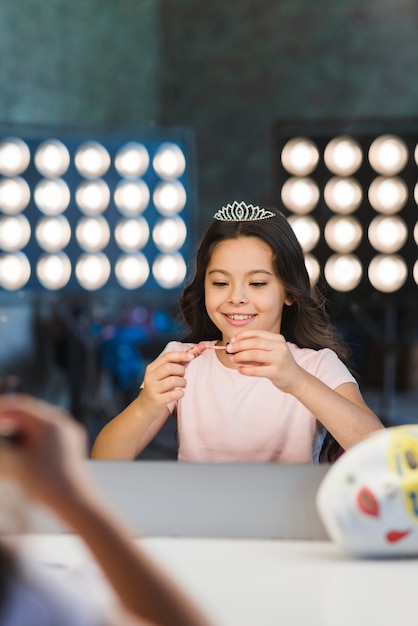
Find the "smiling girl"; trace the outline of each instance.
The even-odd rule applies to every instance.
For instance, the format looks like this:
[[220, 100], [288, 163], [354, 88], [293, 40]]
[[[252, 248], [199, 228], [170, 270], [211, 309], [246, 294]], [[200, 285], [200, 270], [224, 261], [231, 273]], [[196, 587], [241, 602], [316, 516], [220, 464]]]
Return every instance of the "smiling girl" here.
[[235, 202], [218, 211], [202, 239], [198, 250], [194, 275], [180, 298], [180, 310], [189, 330], [182, 342], [175, 341], [168, 343], [161, 355], [147, 367], [139, 395], [128, 407], [106, 425], [98, 435], [92, 450], [93, 458], [134, 459], [156, 435], [171, 413], [177, 420], [179, 460], [203, 462], [274, 462], [303, 463], [318, 462], [326, 436], [346, 450], [372, 432], [383, 427], [376, 415], [365, 404], [356, 381], [346, 365], [348, 350], [329, 321], [323, 299], [310, 282], [300, 244], [284, 215], [278, 211]]

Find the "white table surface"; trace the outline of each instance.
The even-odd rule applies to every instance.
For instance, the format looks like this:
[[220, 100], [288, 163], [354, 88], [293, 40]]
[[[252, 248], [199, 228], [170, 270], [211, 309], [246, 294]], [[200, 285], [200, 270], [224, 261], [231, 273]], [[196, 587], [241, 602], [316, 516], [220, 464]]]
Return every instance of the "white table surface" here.
[[[161, 564], [212, 618], [214, 626], [328, 626], [392, 626], [403, 623], [414, 624], [417, 618], [417, 601], [418, 559], [380, 560], [359, 560], [345, 556], [329, 541], [297, 541], [293, 540], [143, 537], [133, 539], [158, 560]], [[100, 581], [89, 553], [77, 536], [60, 532], [59, 534], [27, 535], [23, 541], [25, 553], [29, 559], [66, 573], [76, 573], [78, 580], [91, 578], [97, 586], [97, 596], [104, 602], [109, 601], [107, 586]]]

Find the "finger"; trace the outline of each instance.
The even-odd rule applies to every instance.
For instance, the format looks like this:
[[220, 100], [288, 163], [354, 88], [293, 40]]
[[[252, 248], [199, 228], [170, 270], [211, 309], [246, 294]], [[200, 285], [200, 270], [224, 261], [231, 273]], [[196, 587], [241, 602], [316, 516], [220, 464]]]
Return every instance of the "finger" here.
[[171, 378], [175, 377], [184, 379], [185, 371], [185, 364], [173, 363], [167, 363], [159, 369], [159, 371], [155, 373], [155, 377], [154, 379], [157, 384]]
[[144, 380], [150, 379], [161, 380], [170, 375], [184, 375], [185, 365], [190, 361], [194, 359], [194, 356], [186, 352], [179, 352], [175, 353], [169, 353], [169, 355], [163, 355], [147, 367], [144, 376]]
[[186, 381], [184, 377], [171, 376], [164, 379], [157, 385], [155, 389], [158, 395], [163, 394], [175, 388], [186, 388]]
[[193, 353], [187, 350], [184, 351], [168, 352], [164, 354], [160, 357], [163, 363], [179, 363], [179, 364], [191, 361], [194, 357]]
[[152, 389], [144, 387], [142, 393], [145, 394], [148, 399], [147, 401], [151, 402], [153, 406], [165, 406], [174, 400], [178, 399], [184, 395], [184, 391], [186, 384], [184, 380], [174, 378], [170, 381], [164, 381], [164, 383]]
[[233, 354], [253, 349], [258, 349], [267, 351], [271, 351], [273, 348], [273, 343], [271, 337], [250, 336], [252, 337], [245, 337], [237, 339], [233, 342], [231, 341], [227, 346], [226, 353]]
[[176, 401], [180, 399], [185, 395], [185, 391], [184, 388], [179, 387], [175, 387], [175, 388], [171, 390], [162, 396], [160, 397], [164, 400], [164, 404], [167, 405], [172, 402]]
[[260, 349], [248, 349], [241, 351], [235, 353], [230, 355], [230, 360], [238, 365], [240, 363], [245, 364], [252, 363], [260, 365], [261, 364], [270, 364], [271, 360], [271, 352], [266, 350]]
[[242, 375], [250, 376], [268, 378], [268, 370], [267, 366], [261, 364], [257, 364], [251, 363], [252, 364], [240, 365], [238, 368], [239, 373], [244, 374]]

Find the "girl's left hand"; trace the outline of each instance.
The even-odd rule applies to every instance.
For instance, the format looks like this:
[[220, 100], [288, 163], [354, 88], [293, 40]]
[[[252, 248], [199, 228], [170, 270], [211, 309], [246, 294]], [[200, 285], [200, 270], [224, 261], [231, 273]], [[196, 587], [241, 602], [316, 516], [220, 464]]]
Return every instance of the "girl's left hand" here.
[[268, 378], [277, 388], [286, 393], [292, 393], [292, 389], [301, 375], [304, 371], [295, 361], [289, 350], [285, 339], [283, 335], [261, 330], [246, 330], [238, 333], [233, 337], [227, 347], [227, 352], [232, 363], [238, 366], [238, 371], [244, 375]]

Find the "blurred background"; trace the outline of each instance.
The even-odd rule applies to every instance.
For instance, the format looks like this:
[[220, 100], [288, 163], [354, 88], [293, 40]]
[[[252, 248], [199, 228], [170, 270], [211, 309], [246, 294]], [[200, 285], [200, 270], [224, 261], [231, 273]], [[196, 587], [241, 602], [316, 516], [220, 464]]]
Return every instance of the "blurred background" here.
[[[235, 200], [281, 207], [291, 219], [307, 255], [310, 273], [326, 293], [334, 322], [349, 343], [365, 397], [387, 425], [415, 421], [418, 392], [417, 250], [418, 180], [418, 84], [414, 77], [418, 61], [418, 6], [411, 0], [325, 0], [313, 4], [307, 0], [176, 1], [164, 0], [50, 0], [46, 2], [2, 0], [0, 14], [0, 376], [5, 386], [18, 384], [27, 391], [68, 407], [88, 428], [92, 440], [100, 427], [135, 396], [146, 365], [170, 339], [181, 338], [182, 328], [177, 315], [177, 298], [190, 270], [199, 235], [219, 207]], [[170, 424], [148, 451], [148, 458], [175, 458], [175, 432]], [[50, 239], [63, 225], [61, 247]], [[21, 276], [13, 283], [16, 262]], [[343, 278], [333, 278], [336, 267]]]

